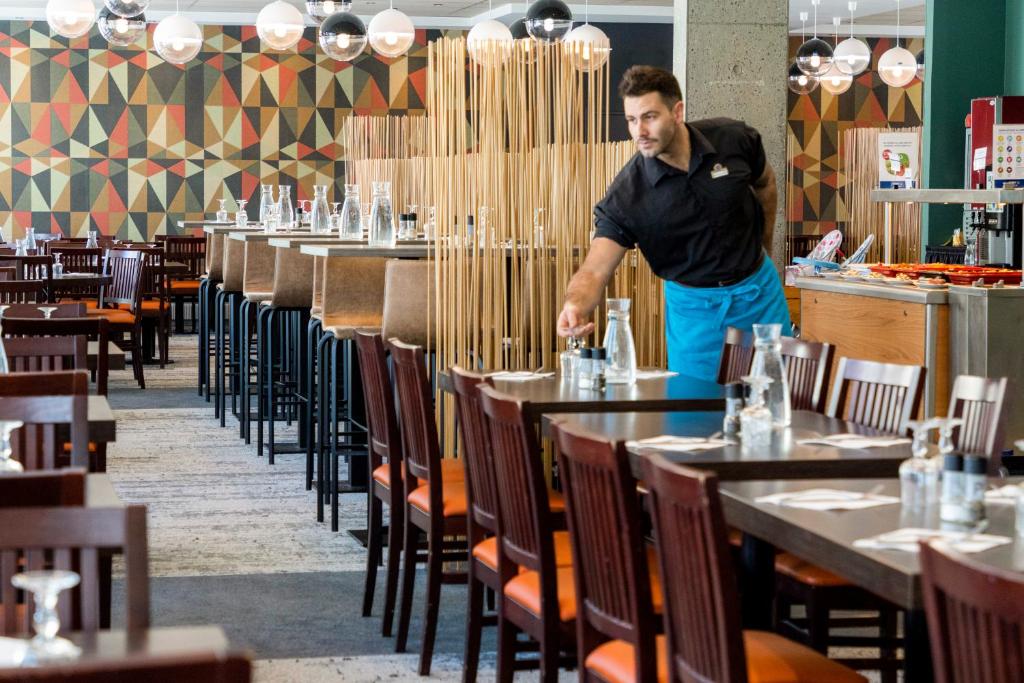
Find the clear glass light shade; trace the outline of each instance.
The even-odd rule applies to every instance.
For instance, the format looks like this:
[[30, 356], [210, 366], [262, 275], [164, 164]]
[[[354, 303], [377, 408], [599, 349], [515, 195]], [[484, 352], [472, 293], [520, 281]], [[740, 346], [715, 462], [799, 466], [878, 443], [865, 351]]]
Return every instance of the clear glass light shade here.
[[319, 43], [325, 54], [338, 61], [349, 61], [359, 56], [364, 51], [368, 41], [366, 27], [358, 17], [348, 12], [338, 12], [326, 18], [321, 25], [319, 32]]
[[183, 64], [194, 58], [199, 52], [203, 43], [202, 31], [195, 22], [179, 14], [175, 14], [164, 19], [158, 23], [153, 36], [154, 47], [159, 55], [168, 62], [175, 64]]
[[798, 49], [796, 57], [796, 63], [800, 70], [806, 74], [812, 76], [819, 77], [828, 71], [833, 61], [833, 49], [829, 44], [819, 38], [811, 38], [802, 44]]
[[384, 56], [393, 58], [402, 56], [410, 49], [415, 39], [415, 28], [410, 18], [402, 12], [394, 9], [387, 9], [374, 16], [368, 27], [369, 42], [373, 49]]
[[904, 48], [897, 46], [886, 51], [878, 60], [878, 69], [879, 75], [884, 82], [892, 87], [903, 87], [909, 84], [915, 77], [917, 73], [917, 63], [914, 55]]
[[608, 37], [601, 29], [589, 24], [583, 24], [570, 31], [564, 38], [564, 47], [571, 60], [574, 67], [581, 71], [590, 71], [600, 68], [608, 61], [611, 49]]
[[917, 67], [917, 71], [916, 75], [922, 82], [925, 77], [925, 53], [923, 49], [917, 53], [916, 57]]
[[551, 43], [560, 41], [572, 30], [572, 13], [568, 6], [561, 0], [536, 0], [528, 9], [525, 19], [525, 25], [530, 36], [539, 41]]
[[853, 76], [843, 72], [838, 69], [834, 62], [832, 66], [825, 74], [820, 77], [819, 81], [822, 88], [833, 95], [839, 95], [846, 92], [851, 88], [853, 81]]
[[532, 63], [535, 59], [537, 51], [533, 43], [533, 39], [529, 34], [526, 28], [526, 18], [521, 18], [513, 23], [509, 28], [516, 45], [514, 52], [518, 61], [528, 64]]
[[851, 37], [840, 42], [834, 50], [833, 58], [839, 70], [852, 76], [856, 76], [864, 72], [869, 67], [871, 59], [871, 50], [863, 41]]
[[817, 77], [807, 75], [801, 71], [795, 63], [789, 69], [787, 81], [788, 87], [791, 91], [799, 95], [804, 95], [808, 94], [817, 88], [819, 81]]
[[305, 26], [303, 16], [297, 8], [281, 0], [276, 0], [265, 6], [258, 14], [256, 22], [257, 34], [263, 42], [273, 49], [278, 50], [287, 50], [293, 48], [302, 37]]
[[484, 20], [473, 26], [467, 37], [467, 49], [471, 58], [478, 63], [485, 64], [496, 63], [506, 60], [510, 54], [513, 44], [513, 36], [508, 27], [496, 20]]
[[75, 38], [85, 35], [93, 25], [96, 17], [96, 8], [91, 0], [48, 0], [46, 7], [46, 18], [51, 29], [56, 33], [66, 38]]
[[137, 17], [143, 13], [150, 4], [150, 0], [104, 0], [105, 7], [114, 14], [122, 17], [129, 18]]
[[97, 20], [97, 27], [100, 33], [112, 46], [125, 47], [135, 44], [146, 31], [146, 21], [144, 13], [129, 18], [118, 15], [105, 7], [100, 10]]
[[306, 0], [305, 5], [309, 16], [317, 20], [322, 20], [333, 14], [341, 12], [349, 12], [351, 6], [351, 2], [336, 0]]

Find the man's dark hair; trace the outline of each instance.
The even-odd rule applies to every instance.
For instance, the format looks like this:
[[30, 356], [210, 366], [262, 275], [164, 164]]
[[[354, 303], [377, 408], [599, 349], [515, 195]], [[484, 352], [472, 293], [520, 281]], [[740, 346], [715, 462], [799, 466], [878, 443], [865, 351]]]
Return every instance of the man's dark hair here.
[[660, 94], [666, 106], [670, 109], [677, 102], [682, 100], [682, 94], [678, 82], [672, 73], [661, 68], [645, 65], [637, 65], [629, 68], [624, 74], [619, 84], [618, 91], [621, 98], [642, 96], [655, 91]]

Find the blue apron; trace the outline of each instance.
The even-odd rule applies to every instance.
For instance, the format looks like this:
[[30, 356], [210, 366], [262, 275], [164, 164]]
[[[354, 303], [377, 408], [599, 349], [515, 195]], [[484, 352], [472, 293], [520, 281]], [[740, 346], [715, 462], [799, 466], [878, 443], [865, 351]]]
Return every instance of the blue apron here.
[[792, 325], [781, 282], [772, 261], [766, 255], [760, 268], [752, 275], [736, 284], [722, 287], [695, 288], [668, 281], [664, 283], [666, 332], [669, 369], [686, 376], [715, 381], [726, 327], [730, 326], [749, 331], [753, 324], [781, 323], [783, 336], [792, 335]]

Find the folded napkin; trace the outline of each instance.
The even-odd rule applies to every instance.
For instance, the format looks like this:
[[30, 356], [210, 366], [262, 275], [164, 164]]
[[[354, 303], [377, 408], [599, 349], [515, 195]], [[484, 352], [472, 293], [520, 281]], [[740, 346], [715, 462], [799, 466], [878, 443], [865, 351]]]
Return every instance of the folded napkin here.
[[884, 436], [874, 437], [856, 434], [837, 434], [822, 437], [799, 440], [798, 443], [802, 445], [822, 445], [840, 448], [858, 449], [878, 447], [886, 447], [910, 443], [910, 439], [898, 437], [890, 437]]
[[0, 668], [7, 667], [17, 667], [21, 665], [28, 651], [29, 641], [15, 638], [0, 637]]
[[648, 448], [658, 450], [682, 452], [694, 452], [708, 450], [730, 445], [732, 442], [720, 439], [697, 437], [690, 437], [666, 435], [661, 435], [640, 440], [626, 441], [626, 447], [632, 449]]
[[994, 489], [985, 491], [985, 502], [991, 504], [1006, 504], [1015, 505], [1019, 496], [1021, 495], [1022, 491], [1021, 487], [1016, 485], [1007, 485]]
[[488, 374], [488, 376], [495, 380], [505, 381], [520, 382], [544, 379], [554, 377], [554, 372], [511, 371], [510, 371], [501, 371]]
[[665, 378], [678, 375], [679, 373], [672, 371], [660, 369], [651, 369], [647, 370], [637, 370], [636, 375], [636, 380], [644, 380]]
[[917, 553], [919, 541], [937, 539], [949, 544], [951, 549], [961, 553], [978, 553], [1002, 545], [1012, 543], [1012, 538], [985, 534], [974, 534], [964, 531], [941, 530], [917, 528], [903, 528], [897, 530], [854, 541], [853, 546], [861, 549], [878, 550], [892, 550]]
[[62, 278], [75, 278], [92, 277], [96, 277], [99, 275], [95, 273], [73, 272], [66, 272], [61, 275]]
[[782, 506], [824, 511], [831, 510], [852, 510], [899, 503], [900, 499], [895, 497], [875, 494], [868, 492], [855, 492], [830, 489], [810, 489], [804, 491], [780, 493], [767, 495], [756, 498], [754, 502], [776, 504]]

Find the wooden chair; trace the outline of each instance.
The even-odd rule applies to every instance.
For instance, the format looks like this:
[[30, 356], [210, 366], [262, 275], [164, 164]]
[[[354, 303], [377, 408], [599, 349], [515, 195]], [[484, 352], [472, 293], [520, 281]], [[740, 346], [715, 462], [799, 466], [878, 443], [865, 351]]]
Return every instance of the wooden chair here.
[[649, 491], [649, 508], [653, 522], [659, 569], [665, 598], [664, 621], [668, 680], [734, 683], [770, 680], [774, 683], [796, 682], [863, 683], [866, 679], [806, 647], [770, 632], [741, 630], [737, 584], [728, 547], [726, 527], [714, 474], [672, 464], [661, 455], [655, 454], [642, 460], [642, 478]]
[[553, 529], [556, 525], [550, 508], [543, 461], [534, 426], [525, 413], [529, 412], [529, 403], [517, 400], [483, 384], [479, 389], [482, 408], [487, 418], [498, 490], [502, 492], [498, 499], [501, 523], [499, 546], [499, 575], [515, 577], [505, 583], [499, 602], [498, 681], [510, 682], [514, 674], [517, 635], [521, 630], [540, 645], [541, 681], [557, 681], [560, 662], [572, 667], [575, 662], [575, 625], [577, 606], [572, 566], [557, 563]]
[[38, 280], [9, 280], [0, 282], [0, 304], [29, 303], [46, 303], [48, 299], [48, 292], [46, 282]]
[[1020, 637], [1024, 627], [1024, 582], [1019, 572], [1003, 570], [978, 562], [969, 556], [956, 553], [938, 544], [922, 543], [919, 552], [922, 588], [936, 683], [983, 681], [990, 683], [1012, 683], [1021, 680], [1021, 664], [1024, 659], [1024, 640]]
[[723, 384], [739, 381], [741, 377], [749, 374], [754, 352], [753, 332], [740, 330], [733, 327], [727, 327], [720, 359], [717, 380], [719, 384]]
[[168, 655], [133, 655], [129, 658], [114, 660], [85, 661], [76, 663], [59, 664], [30, 668], [0, 669], [0, 683], [127, 683], [135, 681], [150, 683], [180, 683], [184, 681], [200, 681], [204, 683], [249, 683], [252, 679], [252, 666], [248, 657], [240, 654], [183, 653]]
[[171, 311], [168, 296], [165, 272], [165, 254], [162, 247], [141, 247], [137, 249], [146, 255], [140, 287], [140, 304], [142, 318], [153, 321], [158, 339], [158, 348], [161, 370], [165, 367], [169, 353], [168, 349]]
[[205, 270], [206, 236], [157, 236], [157, 241], [164, 246], [167, 261], [186, 264], [188, 272], [172, 277], [168, 276], [167, 287], [168, 295], [173, 305], [176, 332], [183, 332], [185, 303], [191, 304], [192, 310], [193, 331], [195, 331], [196, 315], [200, 280]]
[[[26, 338], [25, 340], [9, 339], [7, 343], [15, 343], [17, 348], [25, 347], [25, 355], [32, 355], [34, 339], [41, 338], [47, 344], [45, 338], [94, 339], [97, 343], [97, 350], [95, 367], [91, 369], [98, 395], [107, 395], [109, 374], [109, 336], [108, 323], [105, 318], [85, 315], [85, 304], [68, 304], [53, 312], [55, 316], [48, 320], [37, 317], [14, 317], [23, 310], [18, 306], [14, 306], [5, 313], [2, 330], [5, 336]], [[78, 348], [76, 345], [73, 369], [88, 370], [87, 346], [82, 349], [82, 355], [78, 356]], [[81, 311], [81, 317], [61, 317], [60, 312], [73, 313]], [[38, 316], [42, 316], [41, 312], [35, 309]], [[7, 355], [11, 355], [10, 346]]]
[[461, 469], [448, 470], [457, 473], [457, 479], [451, 473], [446, 480], [439, 447], [432, 395], [422, 348], [393, 339], [388, 342], [393, 364], [395, 387], [397, 392], [406, 487], [404, 518], [404, 562], [402, 578], [402, 593], [396, 651], [403, 652], [406, 648], [411, 612], [416, 566], [419, 559], [418, 538], [421, 530], [427, 534], [427, 591], [422, 646], [419, 667], [420, 675], [429, 675], [436, 632], [441, 583], [466, 583], [466, 572], [444, 572], [444, 562], [466, 562], [465, 543], [455, 537], [466, 536], [466, 494]]
[[0, 268], [0, 281], [7, 281], [16, 279], [16, 266], [4, 266]]
[[0, 255], [0, 265], [14, 264], [16, 271], [16, 279], [21, 280], [38, 280], [49, 281], [53, 259], [48, 255], [32, 255], [28, 256]]
[[557, 451], [560, 477], [564, 487], [575, 575], [577, 610], [577, 650], [582, 669], [580, 679], [622, 683], [667, 680], [664, 656], [664, 637], [656, 637], [663, 600], [653, 549], [646, 546], [636, 480], [630, 471], [629, 456], [624, 445], [596, 437], [565, 423], [555, 423], [551, 428]]
[[[87, 337], [80, 335], [57, 337], [9, 337], [4, 340], [4, 346], [12, 372], [51, 372], [69, 370], [87, 370]], [[9, 327], [11, 320], [6, 321]]]
[[825, 412], [835, 347], [826, 343], [807, 341], [790, 337], [781, 337], [781, 353], [786, 365], [792, 410], [807, 410], [820, 413]]
[[954, 380], [949, 406], [949, 416], [963, 419], [965, 424], [954, 432], [954, 441], [957, 445], [958, 451], [964, 454], [985, 457], [990, 460], [990, 472], [998, 469], [1004, 442], [1004, 424], [1006, 396], [1008, 381], [1005, 377], [991, 379], [977, 376], [961, 375]]
[[[126, 627], [129, 631], [148, 628], [150, 624], [148, 558], [146, 531], [146, 507], [141, 505], [129, 505], [122, 508], [55, 507], [39, 508], [0, 508], [0, 608], [3, 636], [23, 636], [31, 633], [31, 596], [25, 596], [28, 609], [18, 610], [17, 589], [11, 584], [11, 576], [21, 570], [33, 571], [50, 568], [75, 571], [82, 577], [79, 586], [62, 594], [58, 605], [62, 629], [69, 631], [98, 631], [101, 623], [101, 550], [120, 549], [124, 553]], [[19, 556], [25, 557], [19, 568]]]
[[[48, 246], [49, 252], [55, 262], [59, 259], [64, 273], [87, 273], [102, 274], [103, 264], [106, 248], [87, 248], [82, 244], [71, 246]], [[54, 285], [60, 298], [83, 299], [98, 298], [100, 287], [91, 285], [76, 285], [71, 281], [55, 281]]]
[[69, 506], [81, 506], [85, 504], [85, 469], [69, 468], [55, 471], [51, 470], [30, 472], [0, 474], [0, 508], [52, 507]]
[[828, 417], [835, 417], [884, 432], [903, 435], [907, 433], [907, 422], [917, 414], [923, 394], [926, 369], [918, 366], [884, 363], [840, 357], [836, 382], [827, 411]]
[[142, 389], [145, 385], [142, 357], [142, 322], [140, 296], [145, 255], [141, 252], [130, 250], [109, 250], [105, 262], [105, 273], [112, 277], [111, 286], [101, 288], [100, 308], [87, 312], [91, 316], [107, 318], [111, 334], [121, 338], [127, 334], [128, 342], [121, 347], [131, 352], [134, 376]]
[[84, 371], [45, 373], [8, 373], [0, 383], [0, 420], [17, 420], [25, 423], [23, 427], [15, 431], [12, 437], [13, 458], [21, 463], [26, 470], [50, 470], [66, 465], [64, 446], [66, 439], [60, 439], [58, 429], [64, 425], [70, 425], [70, 464], [76, 467], [86, 467], [90, 462], [88, 444], [88, 376]]

